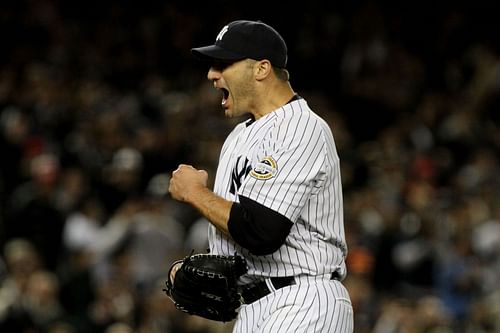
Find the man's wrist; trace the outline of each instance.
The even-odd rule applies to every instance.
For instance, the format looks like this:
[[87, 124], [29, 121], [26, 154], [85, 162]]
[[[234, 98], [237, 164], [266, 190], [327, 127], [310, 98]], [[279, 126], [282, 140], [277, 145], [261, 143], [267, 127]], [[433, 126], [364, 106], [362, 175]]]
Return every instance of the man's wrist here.
[[186, 193], [185, 198], [185, 202], [197, 208], [199, 204], [207, 200], [212, 192], [207, 188], [203, 186], [199, 186]]
[[177, 272], [180, 268], [182, 266], [182, 262], [177, 262], [179, 263], [174, 264], [170, 272], [170, 276], [169, 277], [171, 282], [173, 283], [175, 280], [175, 276]]

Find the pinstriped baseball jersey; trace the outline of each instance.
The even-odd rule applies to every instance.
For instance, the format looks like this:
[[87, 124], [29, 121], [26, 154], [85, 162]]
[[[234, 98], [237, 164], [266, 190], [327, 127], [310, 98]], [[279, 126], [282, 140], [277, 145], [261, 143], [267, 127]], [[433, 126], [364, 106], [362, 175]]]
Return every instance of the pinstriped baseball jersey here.
[[310, 275], [320, 275], [338, 271], [343, 278], [346, 273], [345, 259], [347, 252], [343, 223], [343, 206], [339, 162], [333, 136], [329, 127], [321, 118], [312, 111], [304, 99], [298, 99], [287, 104], [253, 122], [249, 121], [238, 124], [227, 138], [222, 148], [215, 183], [214, 192], [227, 200], [239, 202], [239, 195], [244, 196], [272, 209], [287, 217], [294, 223], [284, 245], [271, 255], [255, 256], [225, 236], [211, 225], [209, 231], [210, 249], [212, 253], [231, 255], [237, 253], [245, 256], [249, 267], [248, 275], [260, 277]]

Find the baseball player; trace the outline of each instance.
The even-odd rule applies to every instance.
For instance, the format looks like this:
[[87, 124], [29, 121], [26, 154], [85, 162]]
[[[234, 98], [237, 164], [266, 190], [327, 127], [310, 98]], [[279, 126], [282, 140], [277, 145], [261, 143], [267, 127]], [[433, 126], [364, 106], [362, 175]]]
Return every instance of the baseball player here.
[[211, 222], [209, 233], [210, 253], [227, 255], [237, 254], [247, 259], [248, 271], [240, 280], [243, 302], [234, 326], [234, 332], [248, 333], [253, 332], [353, 332], [353, 311], [348, 292], [341, 282], [347, 274], [345, 262], [347, 249], [344, 232], [342, 190], [338, 157], [332, 132], [326, 122], [313, 112], [307, 102], [292, 89], [287, 69], [287, 48], [285, 42], [276, 30], [263, 22], [238, 20], [225, 25], [217, 36], [214, 45], [191, 49], [193, 55], [209, 64], [208, 78], [222, 94], [221, 104], [227, 118], [249, 115], [248, 119], [237, 125], [227, 138], [222, 148], [213, 191], [207, 188], [208, 173], [188, 165], [181, 165], [173, 173], [169, 189], [173, 198], [190, 204]]

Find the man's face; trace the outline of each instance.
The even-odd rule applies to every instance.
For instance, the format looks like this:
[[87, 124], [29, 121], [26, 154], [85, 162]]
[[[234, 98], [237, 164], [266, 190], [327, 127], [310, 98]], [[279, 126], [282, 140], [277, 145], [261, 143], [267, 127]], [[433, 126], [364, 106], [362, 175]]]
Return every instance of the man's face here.
[[254, 94], [253, 83], [254, 85], [252, 61], [248, 60], [242, 60], [231, 63], [225, 62], [213, 62], [207, 75], [208, 79], [213, 82], [215, 88], [220, 90], [222, 93], [221, 105], [227, 117], [236, 117], [251, 112], [251, 101]]

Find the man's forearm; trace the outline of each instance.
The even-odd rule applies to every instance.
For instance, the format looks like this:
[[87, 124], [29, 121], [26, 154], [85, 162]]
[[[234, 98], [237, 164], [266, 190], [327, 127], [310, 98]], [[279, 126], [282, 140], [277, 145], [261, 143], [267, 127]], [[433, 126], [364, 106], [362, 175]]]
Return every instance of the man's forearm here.
[[190, 204], [195, 208], [214, 225], [220, 231], [229, 236], [228, 224], [231, 208], [233, 203], [218, 196], [213, 192], [207, 188], [208, 173], [204, 170], [199, 170], [190, 165], [181, 164], [172, 174], [169, 186], [169, 191], [172, 197], [176, 200]]
[[228, 223], [231, 209], [233, 202], [225, 200], [217, 195], [207, 188], [201, 188], [192, 192], [187, 200], [187, 202], [195, 208], [206, 218], [220, 231], [229, 236]]

